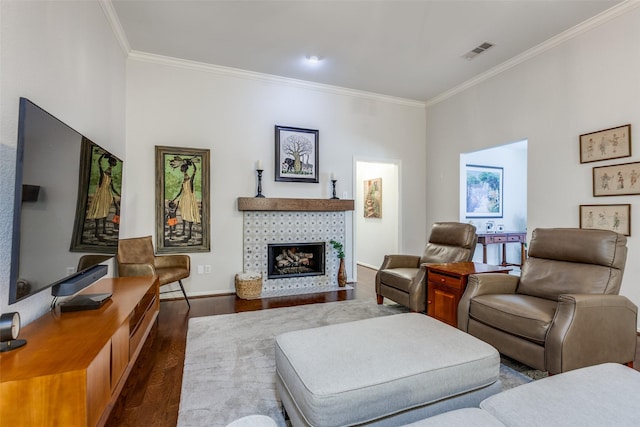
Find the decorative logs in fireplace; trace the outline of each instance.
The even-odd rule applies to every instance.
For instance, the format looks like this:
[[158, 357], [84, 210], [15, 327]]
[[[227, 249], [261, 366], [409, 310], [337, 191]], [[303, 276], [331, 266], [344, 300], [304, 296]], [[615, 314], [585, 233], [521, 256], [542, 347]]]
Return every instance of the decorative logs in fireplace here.
[[318, 242], [316, 243], [273, 244], [268, 244], [268, 263], [269, 265], [268, 278], [298, 277], [302, 276], [325, 275], [325, 262], [324, 258], [325, 250], [325, 242]]
[[300, 252], [296, 253], [294, 249], [283, 249], [281, 254], [276, 257], [276, 264], [278, 268], [296, 267], [305, 266], [309, 266], [310, 262], [314, 255], [313, 253], [309, 252]]

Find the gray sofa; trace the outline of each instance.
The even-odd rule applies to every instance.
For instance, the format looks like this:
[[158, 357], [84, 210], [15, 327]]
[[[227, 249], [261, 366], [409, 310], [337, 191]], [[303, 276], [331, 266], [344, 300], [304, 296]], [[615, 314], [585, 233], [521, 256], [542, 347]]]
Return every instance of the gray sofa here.
[[640, 400], [637, 395], [640, 388], [640, 372], [620, 364], [608, 363], [571, 371], [519, 386], [492, 396], [482, 401], [479, 408], [467, 408], [448, 412], [407, 425], [413, 427], [450, 427], [454, 426], [477, 427], [527, 427], [552, 426], [601, 427], [612, 426], [619, 427], [640, 425]]

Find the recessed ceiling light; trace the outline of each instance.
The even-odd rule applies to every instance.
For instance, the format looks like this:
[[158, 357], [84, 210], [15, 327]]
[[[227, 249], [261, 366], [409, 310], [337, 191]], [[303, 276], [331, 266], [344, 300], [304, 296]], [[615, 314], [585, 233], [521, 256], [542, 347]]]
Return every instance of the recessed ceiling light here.
[[312, 64], [316, 64], [320, 62], [320, 57], [316, 55], [310, 55], [306, 56], [307, 61]]

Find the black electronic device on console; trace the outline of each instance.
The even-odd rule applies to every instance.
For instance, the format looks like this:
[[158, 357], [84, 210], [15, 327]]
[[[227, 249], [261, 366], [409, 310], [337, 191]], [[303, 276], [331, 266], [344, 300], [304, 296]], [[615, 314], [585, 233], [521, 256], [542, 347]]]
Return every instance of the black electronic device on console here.
[[103, 293], [101, 294], [88, 294], [84, 295], [82, 294], [60, 304], [60, 312], [68, 312], [98, 309], [110, 300], [112, 293]]

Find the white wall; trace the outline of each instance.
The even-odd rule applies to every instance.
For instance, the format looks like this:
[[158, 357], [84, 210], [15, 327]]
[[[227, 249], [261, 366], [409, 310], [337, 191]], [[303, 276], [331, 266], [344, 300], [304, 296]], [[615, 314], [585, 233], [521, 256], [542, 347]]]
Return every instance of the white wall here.
[[[356, 207], [355, 213], [356, 219], [356, 254], [358, 263], [376, 269], [380, 267], [386, 254], [397, 254], [399, 250], [399, 205], [400, 197], [398, 184], [399, 170], [399, 165], [395, 163], [364, 161], [356, 161]], [[364, 181], [382, 177], [382, 218], [364, 218]]]
[[502, 141], [528, 140], [528, 231], [541, 227], [579, 227], [578, 208], [579, 204], [632, 203], [632, 234], [628, 241], [628, 258], [621, 293], [640, 305], [640, 264], [633, 261], [640, 255], [640, 239], [633, 225], [640, 225], [640, 196], [592, 197], [592, 166], [640, 161], [640, 150], [635, 150], [632, 158], [580, 165], [578, 138], [580, 134], [630, 123], [634, 133], [640, 126], [640, 9], [636, 8], [463, 92], [427, 108], [427, 196], [429, 201], [427, 223], [443, 217], [457, 215], [459, 211], [458, 198], [450, 196], [459, 192], [458, 154], [492, 146]]
[[49, 291], [45, 291], [18, 303], [8, 306], [11, 248], [9, 243], [12, 230], [12, 208], [14, 188], [19, 96], [26, 97], [89, 138], [119, 156], [124, 156], [125, 116], [125, 57], [117, 42], [98, 2], [74, 1], [66, 2], [1, 0], [0, 5], [0, 38], [2, 42], [0, 56], [0, 104], [1, 116], [0, 133], [2, 143], [0, 147], [0, 196], [3, 201], [0, 216], [0, 235], [5, 236], [0, 247], [0, 312], [18, 311], [24, 325], [47, 311], [52, 297]]
[[[424, 105], [313, 85], [300, 84], [282, 79], [262, 78], [253, 74], [224, 72], [217, 68], [135, 54], [128, 63], [127, 80], [127, 144], [124, 179], [121, 237], [155, 235], [155, 173], [154, 145], [210, 148], [211, 155], [211, 253], [190, 253], [193, 267], [191, 278], [184, 282], [188, 294], [199, 295], [233, 292], [233, 274], [242, 271], [242, 213], [237, 210], [236, 198], [256, 195], [255, 163], [261, 158], [264, 168], [263, 193], [268, 197], [303, 198], [331, 198], [330, 174], [335, 173], [337, 180], [337, 193], [342, 199], [344, 190], [353, 198], [354, 156], [401, 160], [404, 172], [400, 179], [404, 194], [412, 196], [404, 204], [402, 222], [413, 224], [402, 238], [404, 252], [421, 253], [425, 238], [425, 126]], [[319, 129], [320, 184], [274, 182], [274, 125]], [[349, 278], [353, 277], [353, 215], [349, 213], [346, 249]], [[195, 270], [197, 265], [212, 265], [212, 274], [199, 275]]]

